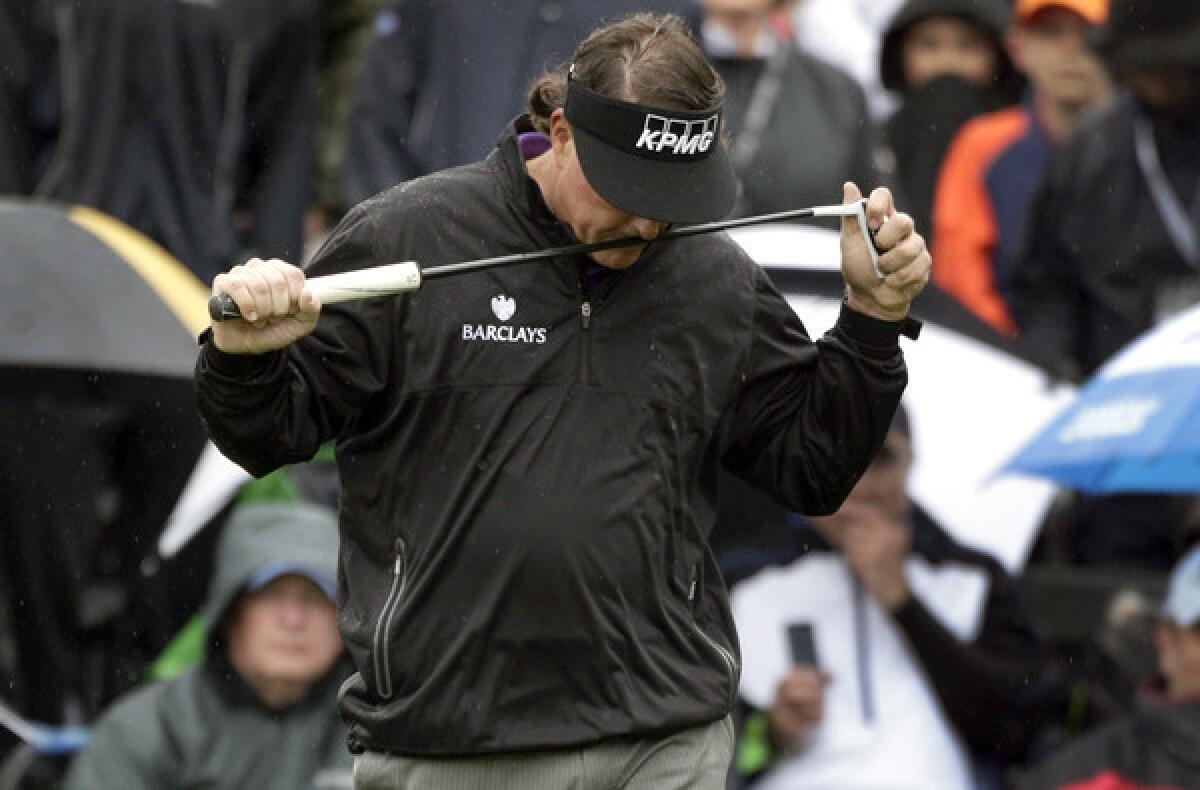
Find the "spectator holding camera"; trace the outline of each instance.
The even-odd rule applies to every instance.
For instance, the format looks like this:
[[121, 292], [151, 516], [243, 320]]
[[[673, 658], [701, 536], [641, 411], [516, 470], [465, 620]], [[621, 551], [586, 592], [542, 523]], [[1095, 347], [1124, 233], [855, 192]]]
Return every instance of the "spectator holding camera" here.
[[740, 692], [753, 709], [742, 729], [737, 768], [744, 775], [759, 774], [755, 788], [781, 789], [883, 787], [958, 790], [974, 786], [976, 774], [989, 767], [997, 777], [1002, 767], [1023, 759], [1037, 725], [1044, 686], [1044, 650], [1019, 601], [1013, 581], [993, 558], [959, 545], [908, 499], [906, 484], [913, 457], [907, 419], [899, 411], [884, 445], [841, 509], [832, 516], [812, 519], [811, 550], [786, 567], [765, 570], [734, 587], [732, 603], [746, 659]]

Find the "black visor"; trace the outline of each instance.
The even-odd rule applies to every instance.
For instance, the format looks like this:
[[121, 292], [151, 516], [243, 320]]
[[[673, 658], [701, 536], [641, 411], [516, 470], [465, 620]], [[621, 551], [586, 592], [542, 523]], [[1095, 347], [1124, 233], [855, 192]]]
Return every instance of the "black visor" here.
[[695, 223], [720, 220], [730, 213], [736, 197], [736, 179], [720, 137], [722, 110], [720, 105], [701, 111], [653, 108], [598, 94], [569, 77], [564, 113], [572, 128], [577, 154], [586, 180], [605, 201], [636, 217], [675, 223]]

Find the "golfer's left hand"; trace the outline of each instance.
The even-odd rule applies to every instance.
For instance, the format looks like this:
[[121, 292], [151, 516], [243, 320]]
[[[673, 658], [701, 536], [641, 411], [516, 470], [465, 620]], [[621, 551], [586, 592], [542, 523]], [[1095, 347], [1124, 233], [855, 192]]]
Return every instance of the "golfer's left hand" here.
[[[900, 320], [906, 316], [910, 305], [930, 279], [931, 261], [924, 239], [915, 232], [912, 218], [906, 214], [896, 212], [890, 191], [885, 188], [876, 188], [869, 196], [867, 208], [868, 225], [875, 233], [875, 242], [880, 252], [878, 267], [884, 278], [879, 280], [873, 269], [865, 241], [855, 218], [843, 218], [841, 237], [842, 273], [847, 286], [847, 301], [850, 307], [868, 315], [885, 320]], [[843, 187], [845, 204], [860, 200], [861, 194], [856, 184], [848, 182]]]

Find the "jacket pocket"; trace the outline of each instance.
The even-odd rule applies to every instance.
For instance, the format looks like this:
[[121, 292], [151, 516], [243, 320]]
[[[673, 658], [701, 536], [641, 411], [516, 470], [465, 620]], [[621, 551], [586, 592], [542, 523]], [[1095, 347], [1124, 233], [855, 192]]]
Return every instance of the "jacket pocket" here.
[[389, 645], [393, 622], [404, 596], [407, 577], [407, 557], [406, 546], [402, 538], [398, 538], [395, 543], [395, 556], [390, 587], [374, 629], [372, 644], [372, 665], [376, 681], [376, 690], [379, 697], [385, 700], [391, 699], [393, 692], [393, 682], [389, 657]]
[[691, 626], [694, 631], [708, 648], [719, 657], [725, 668], [729, 685], [728, 700], [731, 708], [736, 705], [739, 673], [738, 662], [733, 652], [707, 633], [700, 625], [695, 614], [696, 598], [699, 573], [697, 568], [693, 566], [686, 592]]

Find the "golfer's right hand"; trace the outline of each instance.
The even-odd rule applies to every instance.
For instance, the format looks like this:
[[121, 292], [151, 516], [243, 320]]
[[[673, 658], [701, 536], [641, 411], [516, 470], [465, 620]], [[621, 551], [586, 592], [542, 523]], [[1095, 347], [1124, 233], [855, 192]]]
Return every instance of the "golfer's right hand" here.
[[305, 275], [301, 269], [279, 259], [265, 260], [254, 258], [216, 277], [213, 282], [213, 294], [227, 294], [235, 301], [243, 318], [212, 323], [213, 341], [219, 350], [234, 354], [258, 354], [282, 348], [308, 333], [315, 327], [321, 307], [319, 300], [305, 285]]

